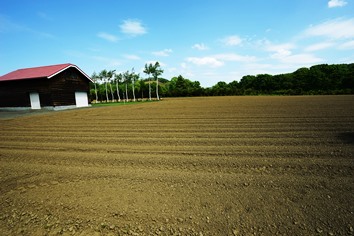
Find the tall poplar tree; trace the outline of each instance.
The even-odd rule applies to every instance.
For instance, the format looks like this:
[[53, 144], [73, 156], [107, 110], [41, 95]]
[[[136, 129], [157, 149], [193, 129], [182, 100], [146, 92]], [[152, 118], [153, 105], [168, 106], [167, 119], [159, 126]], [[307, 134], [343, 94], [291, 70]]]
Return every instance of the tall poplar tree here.
[[107, 80], [108, 74], [107, 70], [103, 69], [105, 70], [102, 70], [99, 74], [100, 79], [105, 83], [106, 101], [107, 102], [109, 102], [108, 91]]
[[160, 100], [158, 91], [159, 83], [158, 77], [164, 72], [163, 69], [160, 68], [160, 66], [159, 62], [156, 62], [155, 64], [151, 66], [151, 73], [156, 81], [156, 94], [157, 100]]

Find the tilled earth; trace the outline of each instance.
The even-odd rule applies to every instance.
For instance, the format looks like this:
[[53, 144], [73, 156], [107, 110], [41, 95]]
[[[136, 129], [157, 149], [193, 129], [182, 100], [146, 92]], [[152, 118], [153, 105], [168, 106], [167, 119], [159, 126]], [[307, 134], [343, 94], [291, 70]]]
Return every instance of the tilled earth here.
[[223, 97], [168, 99], [158, 102], [54, 112], [2, 120], [0, 126], [0, 235], [354, 235], [354, 96], [304, 96], [300, 97]]

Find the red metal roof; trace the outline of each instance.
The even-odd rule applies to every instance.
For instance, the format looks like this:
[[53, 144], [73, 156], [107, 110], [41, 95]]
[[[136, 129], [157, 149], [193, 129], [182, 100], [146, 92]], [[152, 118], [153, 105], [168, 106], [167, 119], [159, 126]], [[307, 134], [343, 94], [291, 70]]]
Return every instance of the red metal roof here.
[[21, 80], [39, 78], [45, 78], [49, 79], [59, 73], [71, 67], [73, 67], [80, 71], [81, 73], [91, 81], [92, 81], [90, 77], [87, 75], [79, 68], [75, 65], [68, 63], [64, 64], [62, 64], [46, 66], [37, 67], [20, 69], [17, 70], [9, 73], [2, 76], [0, 76], [0, 81], [6, 81]]

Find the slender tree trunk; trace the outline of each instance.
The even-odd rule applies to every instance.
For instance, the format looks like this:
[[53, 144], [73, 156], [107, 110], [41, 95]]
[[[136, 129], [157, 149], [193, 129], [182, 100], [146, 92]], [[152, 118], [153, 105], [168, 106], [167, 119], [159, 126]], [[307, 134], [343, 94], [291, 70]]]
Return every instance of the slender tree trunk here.
[[105, 86], [106, 84], [105, 88], [106, 86], [106, 102], [109, 102], [108, 93], [107, 82], [106, 80]]
[[136, 101], [135, 94], [134, 80], [133, 78], [132, 82], [132, 86], [133, 96], [133, 101], [135, 102]]
[[111, 83], [109, 83], [111, 92], [112, 99], [113, 103], [115, 99], [114, 98], [114, 93], [113, 92]]
[[129, 100], [128, 96], [127, 83], [125, 84], [126, 88], [126, 100], [128, 103], [128, 98]]
[[118, 98], [118, 102], [122, 101], [121, 100], [120, 96], [119, 91], [118, 78], [116, 81], [117, 94]]
[[151, 81], [149, 77], [149, 99], [151, 102]]
[[157, 100], [161, 100], [159, 99], [158, 88], [158, 81], [159, 83], [158, 78], [157, 76], [156, 81], [156, 94]]

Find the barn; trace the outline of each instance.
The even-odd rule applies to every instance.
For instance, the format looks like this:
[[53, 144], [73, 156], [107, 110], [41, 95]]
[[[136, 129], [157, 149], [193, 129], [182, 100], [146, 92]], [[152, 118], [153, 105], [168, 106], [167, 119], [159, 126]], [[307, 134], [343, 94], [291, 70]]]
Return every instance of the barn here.
[[50, 109], [57, 110], [78, 107], [85, 107], [90, 105], [90, 102], [88, 98], [89, 87], [89, 83], [92, 82], [91, 78], [80, 69], [80, 68], [73, 64], [68, 63], [54, 65], [20, 69], [17, 70], [4, 75], [0, 77], [0, 109]]

